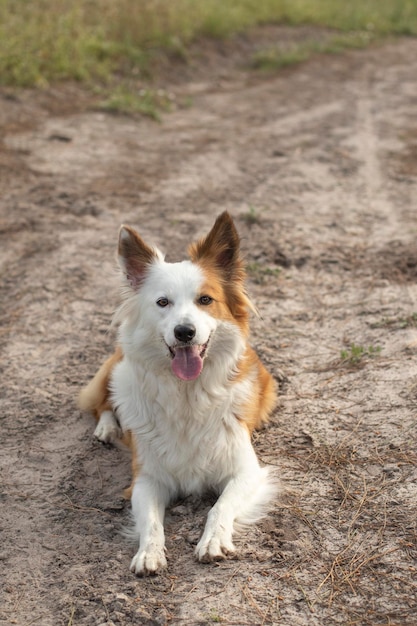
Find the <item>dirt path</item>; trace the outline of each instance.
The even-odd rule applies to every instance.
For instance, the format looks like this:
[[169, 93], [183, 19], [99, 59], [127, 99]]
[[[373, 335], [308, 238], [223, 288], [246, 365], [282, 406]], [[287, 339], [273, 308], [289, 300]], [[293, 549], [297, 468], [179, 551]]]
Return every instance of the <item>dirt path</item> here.
[[[417, 609], [416, 568], [417, 459], [416, 448], [417, 257], [416, 238], [417, 156], [417, 41], [407, 40], [377, 49], [317, 59], [294, 70], [261, 79], [239, 72], [172, 86], [182, 98], [192, 97], [192, 106], [166, 115], [161, 124], [82, 110], [71, 114], [71, 90], [52, 93], [47, 104], [24, 94], [17, 99], [4, 93], [0, 100], [0, 209], [2, 421], [0, 624], [56, 626], [225, 623], [239, 625], [414, 624]], [[166, 516], [169, 571], [155, 578], [137, 581], [127, 570], [133, 550], [119, 532], [130, 510], [120, 494], [129, 481], [129, 463], [124, 451], [94, 443], [92, 422], [76, 410], [75, 395], [111, 348], [113, 337], [107, 331], [119, 295], [114, 253], [119, 223], [131, 223], [174, 258], [180, 257], [189, 241], [207, 231], [216, 215], [226, 208], [233, 214], [244, 241], [250, 276], [249, 289], [263, 317], [253, 322], [253, 343], [281, 383], [281, 403], [268, 430], [257, 435], [256, 448], [263, 461], [276, 465], [287, 490], [270, 517], [239, 540], [239, 558], [216, 565], [195, 564], [193, 553], [209, 503], [190, 499], [175, 505]], [[47, 114], [58, 99], [69, 98], [67, 115]]]

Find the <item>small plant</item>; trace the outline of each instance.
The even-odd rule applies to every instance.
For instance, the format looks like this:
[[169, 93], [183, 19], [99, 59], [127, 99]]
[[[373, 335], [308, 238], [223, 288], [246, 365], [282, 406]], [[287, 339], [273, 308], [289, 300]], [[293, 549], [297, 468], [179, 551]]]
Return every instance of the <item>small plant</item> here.
[[346, 33], [331, 37], [327, 40], [323, 42], [312, 40], [293, 45], [287, 49], [275, 47], [260, 51], [256, 53], [252, 60], [252, 69], [268, 72], [275, 71], [285, 67], [301, 63], [316, 54], [339, 54], [345, 50], [351, 48], [363, 48], [369, 45], [373, 38], [372, 34], [362, 31], [354, 33]]
[[308, 59], [311, 53], [305, 46], [295, 46], [290, 50], [281, 50], [273, 48], [261, 51], [255, 54], [251, 65], [253, 69], [266, 72], [276, 71], [282, 68], [300, 63]]
[[257, 262], [254, 262], [247, 265], [247, 270], [250, 275], [256, 284], [265, 284], [268, 277], [275, 277], [279, 276], [280, 272], [280, 268], [272, 268], [261, 264]]
[[101, 108], [105, 110], [117, 113], [133, 114], [136, 113], [152, 118], [156, 121], [160, 121], [160, 115], [162, 111], [168, 111], [171, 104], [169, 97], [164, 91], [147, 89], [133, 90], [129, 86], [121, 85], [113, 91], [107, 99], [102, 102]]
[[252, 226], [254, 224], [259, 224], [260, 222], [260, 214], [257, 209], [253, 205], [249, 205], [249, 208], [247, 212], [242, 216], [244, 221], [248, 226]]
[[215, 609], [211, 609], [211, 612], [208, 618], [211, 622], [217, 623], [221, 623], [223, 621]]
[[350, 366], [357, 366], [362, 362], [364, 358], [372, 358], [379, 355], [381, 351], [381, 347], [377, 346], [375, 347], [371, 345], [367, 347], [362, 346], [352, 343], [349, 348], [341, 351], [340, 356], [342, 363], [346, 364]]
[[391, 318], [383, 318], [378, 322], [371, 325], [371, 328], [391, 328], [396, 330], [399, 329], [403, 329], [411, 327], [417, 327], [417, 313], [413, 313], [407, 317]]

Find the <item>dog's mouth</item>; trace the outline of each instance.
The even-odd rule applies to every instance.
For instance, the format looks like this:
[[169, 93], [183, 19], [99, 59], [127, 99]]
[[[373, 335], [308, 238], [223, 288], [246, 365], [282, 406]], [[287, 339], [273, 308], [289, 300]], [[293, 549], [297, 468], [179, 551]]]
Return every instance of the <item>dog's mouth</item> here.
[[174, 374], [179, 378], [186, 381], [195, 380], [200, 374], [203, 368], [203, 362], [207, 349], [209, 340], [204, 344], [178, 344], [175, 346], [168, 346], [172, 361], [171, 367]]

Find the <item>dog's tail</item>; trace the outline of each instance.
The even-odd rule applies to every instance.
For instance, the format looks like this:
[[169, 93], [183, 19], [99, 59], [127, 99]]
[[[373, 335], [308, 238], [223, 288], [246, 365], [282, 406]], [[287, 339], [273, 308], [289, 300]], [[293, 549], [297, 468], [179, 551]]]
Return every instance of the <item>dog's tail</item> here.
[[243, 527], [254, 524], [261, 519], [267, 516], [282, 489], [279, 479], [273, 471], [271, 467], [261, 467], [257, 479], [257, 487], [247, 494], [244, 502], [237, 513], [234, 524], [234, 529], [238, 531]]

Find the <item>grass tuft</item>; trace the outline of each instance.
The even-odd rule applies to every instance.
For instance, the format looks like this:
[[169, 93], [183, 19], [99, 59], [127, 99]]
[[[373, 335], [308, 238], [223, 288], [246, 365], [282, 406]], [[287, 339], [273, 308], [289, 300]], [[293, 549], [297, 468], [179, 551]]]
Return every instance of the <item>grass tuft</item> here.
[[126, 114], [133, 114], [138, 113], [151, 118], [159, 122], [161, 111], [169, 111], [171, 107], [171, 102], [170, 98], [166, 92], [162, 90], [143, 89], [137, 90], [123, 83], [113, 90], [107, 99], [103, 100], [101, 104], [102, 109], [110, 112]]
[[372, 358], [379, 355], [382, 349], [379, 345], [375, 347], [371, 345], [367, 347], [362, 346], [352, 343], [349, 348], [341, 351], [340, 356], [342, 363], [348, 366], [358, 366], [362, 363], [364, 359], [368, 358]]
[[293, 44], [289, 49], [283, 49], [279, 47], [273, 47], [259, 52], [254, 56], [251, 66], [255, 69], [268, 72], [273, 71], [302, 62], [306, 60], [315, 54], [338, 54], [349, 48], [353, 49], [363, 48], [369, 45], [376, 37], [371, 33], [363, 31], [351, 33], [343, 33], [336, 36], [329, 37], [326, 41], [321, 42], [317, 41], [308, 41], [297, 44]]
[[262, 285], [266, 283], [270, 278], [279, 276], [281, 271], [280, 268], [275, 268], [267, 266], [257, 262], [253, 262], [248, 264], [246, 268], [249, 275], [253, 281], [257, 284]]
[[379, 321], [375, 323], [371, 324], [371, 328], [390, 328], [396, 330], [400, 329], [404, 329], [412, 327], [417, 327], [417, 313], [413, 313], [407, 317], [389, 318], [383, 318]]
[[259, 224], [261, 221], [260, 211], [257, 210], [253, 205], [249, 205], [248, 211], [244, 214], [242, 216], [243, 221], [244, 221], [249, 227], [255, 224]]

